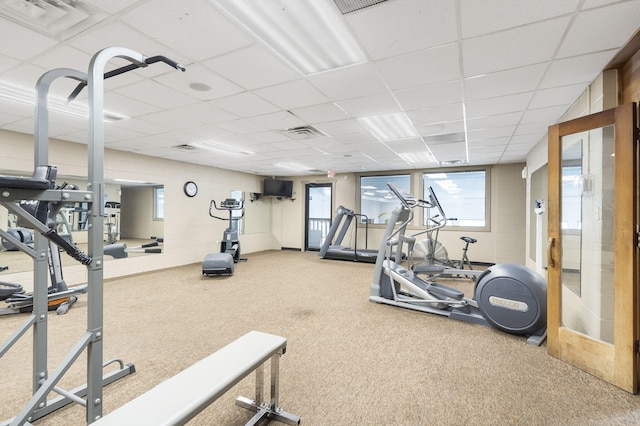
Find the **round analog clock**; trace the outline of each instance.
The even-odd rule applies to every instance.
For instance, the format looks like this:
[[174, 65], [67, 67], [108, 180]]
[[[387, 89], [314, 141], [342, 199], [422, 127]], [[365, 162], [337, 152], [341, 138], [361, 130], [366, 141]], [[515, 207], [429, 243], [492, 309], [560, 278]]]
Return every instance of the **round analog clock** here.
[[195, 182], [191, 181], [187, 181], [184, 185], [184, 192], [187, 196], [192, 197], [193, 197], [197, 194], [198, 190], [197, 184]]

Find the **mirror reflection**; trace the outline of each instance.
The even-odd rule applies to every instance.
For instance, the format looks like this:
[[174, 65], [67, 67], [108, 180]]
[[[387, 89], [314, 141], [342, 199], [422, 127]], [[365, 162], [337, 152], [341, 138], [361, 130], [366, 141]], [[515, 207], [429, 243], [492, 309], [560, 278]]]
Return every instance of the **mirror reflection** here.
[[[103, 209], [104, 227], [105, 261], [136, 256], [162, 253], [164, 242], [164, 189], [163, 184], [121, 180], [106, 180], [105, 184]], [[87, 229], [89, 213], [87, 203], [65, 205], [56, 215], [56, 231], [69, 242], [78, 245], [82, 250], [86, 250], [88, 239]], [[0, 266], [8, 267], [7, 273], [30, 271], [33, 267], [33, 262], [31, 258], [17, 249], [11, 242], [0, 238]], [[16, 217], [0, 206], [0, 228], [27, 245], [33, 242], [33, 230], [18, 226]], [[86, 188], [86, 178], [58, 176], [57, 183], [65, 182], [80, 188]], [[62, 256], [63, 265], [74, 264], [73, 259]], [[21, 175], [21, 173], [4, 173], [3, 174]]]
[[270, 197], [261, 197], [262, 194], [250, 192], [243, 192], [243, 198], [245, 201], [245, 214], [242, 233], [247, 234], [254, 234], [270, 232], [271, 226], [271, 214]]

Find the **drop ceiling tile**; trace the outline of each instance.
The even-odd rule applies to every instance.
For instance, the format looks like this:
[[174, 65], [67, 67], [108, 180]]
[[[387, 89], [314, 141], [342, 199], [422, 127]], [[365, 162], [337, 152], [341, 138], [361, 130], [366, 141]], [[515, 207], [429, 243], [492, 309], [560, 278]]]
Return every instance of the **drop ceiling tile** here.
[[449, 44], [377, 61], [376, 65], [387, 83], [392, 90], [398, 90], [454, 80], [461, 78], [458, 48], [456, 43]]
[[482, 141], [496, 138], [507, 137], [511, 137], [514, 133], [516, 126], [509, 126], [497, 127], [486, 129], [481, 129], [469, 131], [467, 133], [467, 137], [468, 141]]
[[206, 124], [201, 126], [195, 127], [188, 129], [189, 133], [193, 134], [195, 136], [194, 140], [215, 139], [225, 139], [234, 135], [235, 133], [221, 128], [216, 125], [212, 124]]
[[391, 113], [401, 112], [401, 110], [393, 96], [389, 93], [380, 94], [340, 101], [336, 103], [352, 117], [363, 117], [379, 115]]
[[542, 63], [514, 69], [496, 72], [470, 78], [464, 79], [464, 92], [466, 100], [475, 100], [532, 91], [536, 89], [540, 83], [549, 64], [547, 63]]
[[548, 126], [540, 123], [530, 123], [526, 124], [521, 124], [517, 126], [515, 132], [513, 133], [513, 137], [525, 135], [538, 137], [540, 139], [545, 135], [548, 129]]
[[435, 125], [434, 131], [443, 122], [461, 121], [464, 118], [463, 111], [463, 103], [458, 103], [456, 104], [452, 104], [415, 110], [407, 111], [407, 115], [414, 125], [425, 128], [430, 125]]
[[462, 37], [468, 38], [499, 31], [548, 19], [565, 14], [570, 14], [576, 10], [580, 2], [579, 0], [568, 0], [560, 2], [556, 0], [540, 0], [533, 2], [515, 2], [511, 0], [493, 0], [489, 3], [485, 0], [466, 0], [460, 3], [460, 18]]
[[268, 51], [266, 48], [259, 44], [255, 44], [246, 48], [239, 50], [211, 59], [201, 62], [204, 66], [214, 71], [239, 86], [249, 90], [280, 84], [289, 81], [295, 80], [300, 78], [299, 74], [293, 70], [281, 60]]
[[575, 19], [558, 52], [557, 57], [562, 58], [611, 49], [616, 49], [624, 45], [637, 29], [640, 15], [640, 1], [627, 1], [605, 7], [582, 12]]
[[203, 122], [214, 123], [233, 120], [239, 118], [237, 115], [230, 113], [207, 102], [200, 102], [191, 104], [175, 108], [174, 112], [192, 117]]
[[[32, 89], [35, 91], [35, 87], [38, 80], [47, 70], [27, 63], [23, 63], [3, 73], [1, 79], [10, 83]], [[52, 86], [51, 92], [56, 94], [56, 88]]]
[[505, 145], [504, 144], [500, 145], [495, 145], [469, 146], [469, 154], [471, 158], [475, 158], [477, 154], [483, 155], [490, 154], [502, 154], [505, 150]]
[[528, 107], [532, 109], [563, 105], [569, 106], [585, 91], [585, 84], [575, 84], [566, 86], [552, 88], [539, 90], [535, 92], [530, 104]]
[[247, 117], [270, 113], [280, 110], [281, 109], [250, 92], [244, 92], [242, 93], [210, 101], [209, 102], [216, 107], [221, 108], [240, 117]]
[[468, 141], [468, 145], [470, 150], [480, 150], [484, 148], [490, 148], [494, 149], [498, 146], [502, 151], [507, 143], [508, 144], [511, 139], [508, 135], [504, 137], [492, 138], [485, 138], [477, 140], [472, 140]]
[[554, 124], [558, 121], [558, 118], [562, 116], [567, 109], [567, 106], [559, 106], [536, 109], [530, 109], [525, 112], [522, 117], [521, 124], [537, 123], [542, 123], [548, 126]]
[[123, 14], [120, 19], [143, 32], [150, 38], [154, 39], [194, 60], [199, 61], [245, 47], [254, 43], [250, 37], [236, 26], [231, 24], [211, 3], [205, 0], [192, 0], [188, 2], [180, 2], [169, 0], [150, 0]]
[[589, 84], [594, 81], [604, 67], [614, 55], [616, 51], [606, 51], [581, 56], [554, 61], [549, 68], [546, 75], [541, 83], [540, 88], [550, 88], [571, 85], [578, 83], [584, 83]]
[[467, 121], [467, 128], [469, 131], [485, 129], [494, 127], [509, 126], [514, 126], [518, 124], [522, 118], [523, 112], [518, 111], [518, 112], [503, 114], [474, 118]]
[[445, 135], [457, 133], [464, 133], [465, 131], [464, 121], [452, 121], [450, 122], [445, 122], [437, 124], [433, 124], [424, 126], [420, 125], [415, 126], [419, 134], [423, 136], [430, 136]]
[[251, 117], [250, 120], [265, 128], [273, 130], [282, 130], [302, 126], [306, 124], [305, 122], [290, 112], [286, 111], [280, 111]]
[[255, 90], [254, 93], [261, 97], [285, 110], [328, 102], [330, 100], [321, 93], [318, 90], [305, 80], [297, 80], [266, 88]]
[[310, 83], [326, 96], [335, 100], [349, 99], [382, 93], [388, 91], [386, 83], [373, 63], [367, 63], [356, 65], [310, 76], [307, 79]]
[[372, 135], [369, 132], [363, 131], [362, 132], [350, 133], [333, 136], [333, 139], [339, 143], [344, 145], [364, 143], [372, 143], [374, 139]]
[[217, 127], [221, 128], [230, 132], [237, 134], [247, 134], [261, 132], [267, 130], [267, 129], [247, 119], [242, 118], [237, 120], [222, 122], [217, 124]]
[[515, 135], [511, 138], [510, 143], [511, 144], [523, 144], [527, 145], [531, 148], [533, 148], [541, 139], [538, 135], [534, 135], [528, 134], [530, 135]]
[[161, 125], [139, 118], [128, 118], [130, 119], [123, 120], [113, 123], [119, 127], [147, 135], [151, 135], [153, 136], [170, 131], [172, 129], [167, 126]]
[[292, 139], [277, 131], [269, 130], [266, 131], [255, 133], [239, 135], [235, 137], [230, 138], [231, 141], [236, 140], [241, 140], [243, 143], [252, 147], [263, 144], [268, 144], [274, 142], [280, 142]]
[[[157, 42], [154, 38], [150, 37], [134, 27], [132, 27], [121, 21], [115, 20], [111, 20], [102, 23], [80, 34], [69, 41], [69, 45], [88, 53], [92, 56], [99, 51], [105, 48], [113, 46], [122, 46], [138, 52], [148, 57], [152, 57], [158, 55], [162, 55], [180, 63], [186, 64], [193, 61], [178, 50], [171, 49], [165, 45]], [[162, 67], [158, 64], [149, 68]]]
[[466, 160], [467, 157], [466, 152], [466, 144], [463, 142], [457, 142], [459, 143], [441, 144], [437, 145], [429, 146], [429, 148], [438, 161], [447, 161], [462, 160]]
[[[325, 133], [333, 137], [337, 137], [341, 135], [347, 135], [356, 133], [363, 134], [370, 134], [354, 119], [350, 119], [346, 120], [342, 120], [330, 122], [320, 123], [314, 126]], [[372, 141], [374, 139], [371, 135]]]
[[52, 48], [57, 44], [56, 40], [24, 27], [4, 18], [0, 17], [0, 40], [3, 40], [2, 51], [4, 55], [25, 61]]
[[105, 94], [104, 101], [105, 109], [125, 115], [129, 117], [134, 117], [151, 113], [160, 110], [160, 108], [140, 101], [131, 97], [122, 95], [122, 94], [114, 92], [109, 92]]
[[84, 72], [88, 72], [88, 66], [92, 55], [72, 47], [64, 45], [48, 50], [48, 51], [32, 60], [31, 63], [47, 70], [58, 68], [69, 68]]
[[360, 41], [362, 46], [373, 60], [394, 56], [448, 43], [456, 40], [457, 34], [455, 3], [451, 2], [412, 0], [385, 2], [379, 4], [345, 16], [347, 21], [353, 32]]
[[21, 64], [21, 63], [22, 62], [15, 58], [0, 54], [0, 77], [3, 72], [4, 72], [8, 70]]
[[232, 83], [200, 65], [195, 64], [188, 67], [187, 72], [170, 72], [155, 78], [155, 80], [167, 86], [177, 90], [183, 93], [201, 100], [212, 100], [228, 96], [242, 92], [242, 88]]
[[569, 22], [569, 18], [559, 18], [517, 28], [464, 40], [462, 45], [463, 55], [463, 67], [464, 77], [470, 77], [493, 72], [515, 68], [551, 60]]
[[138, 118], [162, 126], [168, 126], [174, 129], [182, 129], [199, 126], [205, 123], [201, 121], [182, 114], [177, 114], [172, 111], [164, 110], [144, 115]]
[[152, 80], [144, 80], [131, 85], [116, 90], [116, 92], [122, 95], [132, 97], [141, 101], [163, 109], [167, 109], [186, 105], [197, 102], [195, 99], [178, 91], [165, 86]]
[[90, 4], [107, 12], [111, 13], [115, 13], [123, 10], [135, 4], [139, 0], [112, 0], [105, 2], [102, 0], [84, 0], [85, 2]]
[[389, 141], [385, 141], [386, 145], [395, 152], [398, 153], [417, 152], [425, 150], [425, 144], [421, 138], [408, 138], [406, 139], [395, 140]]
[[467, 102], [467, 106], [466, 110], [468, 118], [484, 117], [490, 115], [503, 114], [521, 111], [525, 110], [533, 94], [532, 92], [526, 93], [503, 96], [489, 99], [479, 100]]
[[394, 94], [404, 110], [407, 111], [416, 110], [433, 107], [441, 107], [444, 105], [459, 104], [463, 102], [463, 89], [462, 80], [458, 79], [443, 83], [412, 88], [394, 92]]
[[325, 103], [322, 104], [306, 107], [292, 109], [291, 112], [308, 123], [319, 123], [331, 121], [335, 121], [350, 118], [346, 112], [333, 103]]

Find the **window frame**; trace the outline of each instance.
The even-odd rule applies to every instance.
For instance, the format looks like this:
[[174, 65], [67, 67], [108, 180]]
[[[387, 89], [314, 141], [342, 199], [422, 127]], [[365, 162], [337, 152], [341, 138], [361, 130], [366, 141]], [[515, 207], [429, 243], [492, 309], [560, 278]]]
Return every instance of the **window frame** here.
[[[491, 232], [491, 175], [489, 167], [466, 167], [464, 168], [432, 169], [424, 170], [420, 172], [421, 187], [421, 191], [423, 199], [428, 199], [427, 188], [425, 184], [425, 175], [429, 174], [442, 173], [453, 174], [457, 173], [480, 172], [484, 173], [485, 186], [484, 189], [485, 193], [484, 226], [458, 226], [450, 224], [441, 229], [441, 231], [485, 232]], [[426, 215], [424, 211], [420, 220], [421, 227], [426, 227]], [[447, 213], [446, 206], [443, 206], [444, 213]], [[437, 197], [439, 191], [435, 191]]]
[[[153, 221], [163, 221], [165, 216], [164, 215], [165, 211], [164, 210], [165, 202], [164, 204], [165, 195], [164, 186], [153, 186]], [[159, 196], [159, 190], [162, 190], [162, 197]], [[161, 209], [159, 206], [160, 202], [162, 205]], [[161, 197], [161, 202], [160, 200]]]
[[[357, 213], [362, 214], [366, 214], [363, 212], [362, 185], [362, 178], [370, 178], [390, 176], [406, 176], [409, 180], [409, 189], [413, 189], [414, 175], [411, 171], [391, 171], [387, 173], [374, 173], [358, 174], [358, 183], [357, 188], [359, 196], [358, 197], [358, 209]], [[369, 223], [367, 226], [377, 228], [383, 228], [388, 225], [384, 222], [382, 223]], [[396, 202], [393, 208], [397, 207], [401, 202], [394, 197]], [[360, 220], [357, 221], [358, 226], [365, 226], [365, 224]], [[376, 218], [367, 217], [371, 220], [376, 220]], [[387, 214], [391, 214], [391, 209]]]

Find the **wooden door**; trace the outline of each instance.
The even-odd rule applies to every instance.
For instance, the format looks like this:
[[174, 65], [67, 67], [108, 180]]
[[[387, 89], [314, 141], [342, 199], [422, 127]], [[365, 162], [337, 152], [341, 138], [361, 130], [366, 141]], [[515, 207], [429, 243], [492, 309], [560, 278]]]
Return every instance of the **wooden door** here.
[[548, 234], [547, 256], [548, 268], [548, 353], [632, 393], [638, 393], [638, 341], [639, 337], [638, 292], [638, 138], [636, 105], [632, 103], [609, 110], [549, 127]]

